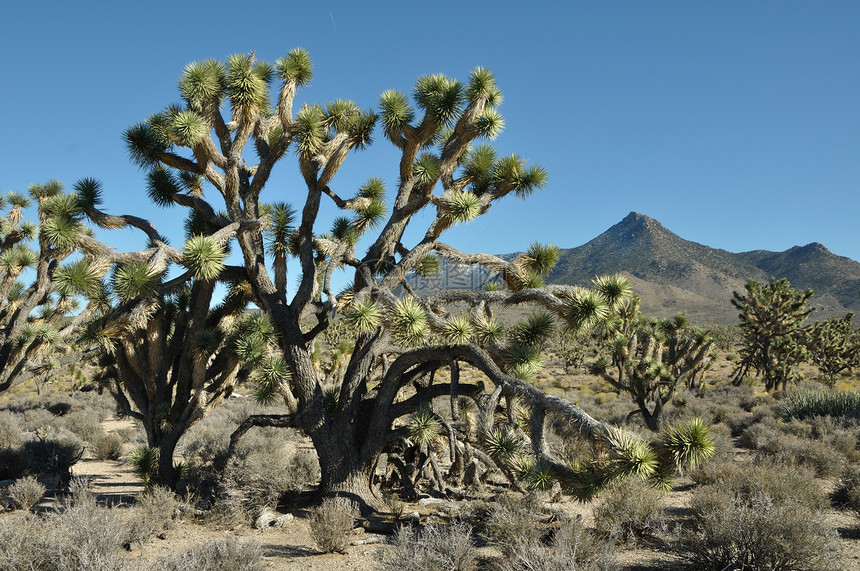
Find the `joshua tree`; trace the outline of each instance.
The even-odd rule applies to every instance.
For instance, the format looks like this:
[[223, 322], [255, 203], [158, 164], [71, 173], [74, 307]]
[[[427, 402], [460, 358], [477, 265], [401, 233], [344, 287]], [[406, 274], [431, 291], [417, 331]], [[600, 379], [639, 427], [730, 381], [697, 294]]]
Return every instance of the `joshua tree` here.
[[[528, 436], [522, 430], [514, 436], [531, 439], [534, 474], [565, 473], [547, 446], [545, 431], [561, 426], [623, 456], [626, 449], [617, 432], [566, 401], [544, 394], [522, 379], [538, 370], [540, 338], [555, 321], [540, 314], [506, 339], [489, 309], [496, 304], [538, 303], [553, 315], [565, 317], [570, 309], [570, 287], [543, 287], [542, 279], [557, 257], [555, 248], [536, 245], [514, 260], [462, 253], [439, 239], [448, 228], [474, 219], [510, 195], [525, 198], [546, 184], [546, 172], [516, 155], [500, 156], [481, 140], [493, 139], [502, 129], [501, 96], [491, 72], [478, 67], [465, 83], [440, 75], [421, 76], [415, 84], [412, 104], [406, 94], [391, 89], [380, 96], [377, 112], [363, 111], [351, 101], [339, 100], [324, 105], [306, 104], [294, 113], [296, 90], [312, 80], [311, 63], [305, 50], [295, 50], [272, 65], [247, 54], [189, 64], [178, 82], [183, 104], [170, 106], [126, 130], [125, 136], [132, 159], [149, 173], [149, 196], [161, 206], [183, 205], [210, 228], [199, 239], [213, 247], [194, 256], [172, 251], [154, 231], [152, 254], [184, 263], [196, 280], [207, 278], [201, 269], [224, 254], [221, 246], [234, 242], [242, 259], [248, 297], [270, 318], [277, 346], [291, 373], [288, 386], [295, 399], [295, 413], [286, 418], [252, 417], [240, 430], [255, 424], [294, 424], [311, 437], [319, 458], [324, 493], [349, 495], [363, 504], [374, 501], [370, 489], [373, 467], [384, 451], [398, 461], [398, 452], [416, 446], [432, 466], [431, 448], [433, 417], [447, 429], [451, 456], [473, 474], [478, 464], [514, 475], [503, 454], [487, 452], [498, 405], [505, 402], [509, 420], [516, 421], [516, 405], [526, 411]], [[410, 272], [431, 272], [441, 256], [453, 262], [481, 264], [501, 272], [506, 291], [451, 291], [419, 298], [406, 280]], [[400, 154], [397, 178], [387, 201], [385, 182], [375, 177], [351, 190], [335, 178], [350, 152], [367, 147], [376, 124]], [[314, 363], [314, 341], [329, 328], [335, 310], [344, 316], [355, 338], [336, 374], [325, 373]], [[289, 153], [295, 153], [304, 186], [262, 198], [273, 169]], [[336, 295], [331, 284], [334, 271], [344, 268], [354, 273], [352, 285]], [[290, 206], [280, 201], [288, 196], [303, 201], [295, 228], [289, 227]], [[297, 258], [296, 292], [288, 292], [287, 257]], [[343, 213], [328, 224], [320, 217], [324, 199]], [[423, 220], [429, 222], [412, 243], [405, 231]], [[468, 378], [459, 374], [463, 362], [478, 372]], [[449, 413], [435, 402], [444, 395], [453, 404]], [[405, 466], [401, 480], [413, 478]]]
[[[15, 384], [39, 374], [46, 364], [59, 366], [79, 357], [76, 353], [60, 357], [67, 347], [65, 342], [70, 339], [80, 323], [92, 313], [94, 306], [89, 306], [72, 318], [68, 313], [77, 308], [77, 291], [62, 285], [75, 270], [75, 263], [60, 264], [75, 252], [91, 248], [94, 242], [87, 227], [83, 223], [83, 212], [76, 202], [75, 196], [64, 193], [61, 182], [52, 180], [44, 184], [34, 184], [29, 187], [29, 198], [13, 191], [0, 198], [0, 207], [9, 210], [0, 221], [0, 393]], [[24, 221], [24, 211], [35, 200], [38, 222]], [[31, 275], [32, 281], [28, 286], [20, 280]], [[47, 349], [60, 355], [49, 357]]]
[[817, 365], [827, 384], [832, 387], [838, 374], [845, 370], [849, 371], [860, 364], [860, 339], [856, 330], [853, 325], [853, 313], [849, 313], [841, 318], [837, 317], [818, 322], [809, 328], [806, 344], [813, 363]]
[[638, 314], [639, 300], [633, 294], [629, 281], [622, 275], [596, 277], [593, 289], [579, 289], [572, 294], [567, 326], [577, 332], [594, 331], [603, 344], [604, 354], [590, 365], [591, 373], [600, 376], [615, 388], [629, 394], [638, 407], [631, 415], [641, 414], [647, 427], [653, 431], [660, 430], [662, 409], [670, 401], [679, 386], [693, 386], [697, 378], [708, 366], [711, 360], [712, 340], [705, 331], [691, 327], [685, 315], [679, 314], [672, 319], [661, 320], [645, 318]]
[[804, 320], [815, 309], [807, 306], [814, 292], [810, 289], [800, 292], [791, 287], [787, 280], [771, 278], [768, 284], [761, 284], [752, 279], [747, 282], [745, 295], [734, 292], [731, 302], [739, 310], [740, 326], [743, 338], [740, 353], [741, 358], [734, 372], [734, 383], [739, 384], [742, 378], [755, 369], [756, 376], [762, 376], [767, 391], [781, 387], [785, 389], [789, 381], [796, 379], [795, 367], [806, 359], [805, 339], [807, 331], [804, 326]]

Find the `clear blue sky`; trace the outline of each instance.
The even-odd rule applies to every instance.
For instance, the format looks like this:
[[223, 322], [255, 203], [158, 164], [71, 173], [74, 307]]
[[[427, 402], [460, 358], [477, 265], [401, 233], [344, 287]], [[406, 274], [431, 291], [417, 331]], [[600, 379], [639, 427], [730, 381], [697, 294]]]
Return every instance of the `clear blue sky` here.
[[[502, 153], [516, 152], [549, 169], [550, 185], [525, 203], [509, 197], [479, 220], [451, 232], [447, 241], [465, 250], [499, 253], [521, 250], [534, 240], [578, 247], [634, 211], [649, 215], [686, 239], [737, 252], [754, 249], [782, 250], [818, 240], [837, 254], [860, 260], [858, 221], [860, 201], [860, 2], [797, 2], [449, 2], [272, 2], [65, 2], [5, 3], [0, 46], [2, 60], [0, 188], [4, 193], [55, 177], [70, 186], [81, 177], [96, 177], [106, 186], [105, 207], [112, 212], [151, 216], [165, 235], [181, 236], [181, 210], [161, 211], [146, 202], [142, 173], [129, 162], [121, 137], [125, 128], [179, 99], [176, 83], [186, 62], [256, 50], [257, 57], [273, 61], [295, 47], [307, 48], [313, 58], [315, 76], [311, 87], [298, 93], [297, 103], [349, 98], [364, 108], [374, 107], [382, 90], [394, 88], [409, 92], [419, 74], [440, 72], [465, 80], [476, 65], [492, 68], [506, 100], [501, 108], [507, 127], [495, 144]], [[334, 183], [343, 195], [372, 175], [396, 182], [396, 162], [390, 144], [378, 133], [373, 149], [352, 155]], [[267, 192], [268, 199], [302, 204], [294, 157], [287, 157]], [[133, 232], [101, 234], [118, 248], [134, 247]]]

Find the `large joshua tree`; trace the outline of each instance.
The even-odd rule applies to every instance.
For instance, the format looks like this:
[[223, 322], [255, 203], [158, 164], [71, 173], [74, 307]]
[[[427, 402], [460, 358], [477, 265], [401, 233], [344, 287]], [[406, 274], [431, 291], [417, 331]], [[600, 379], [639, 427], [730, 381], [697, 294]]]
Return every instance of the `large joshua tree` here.
[[[63, 285], [64, 280], [76, 271], [76, 262], [61, 264], [75, 253], [89, 249], [95, 244], [90, 231], [83, 223], [84, 215], [73, 194], [63, 193], [63, 185], [58, 181], [52, 180], [42, 184], [31, 184], [28, 197], [13, 191], [0, 198], [0, 208], [9, 209], [0, 221], [0, 392], [39, 373], [47, 363], [56, 364], [78, 358], [75, 353], [68, 353], [68, 344], [79, 325], [95, 308], [94, 304], [81, 311], [78, 305], [77, 291]], [[35, 202], [38, 221], [24, 220], [25, 210]], [[78, 309], [75, 318], [69, 314]], [[61, 357], [63, 350], [68, 356]]]
[[[547, 445], [546, 430], [559, 429], [590, 438], [642, 476], [655, 472], [640, 452], [648, 446], [623, 436], [566, 401], [546, 395], [523, 380], [540, 368], [539, 340], [570, 307], [571, 288], [543, 286], [542, 278], [558, 257], [556, 249], [537, 245], [510, 262], [491, 255], [463, 253], [440, 240], [447, 229], [485, 214], [498, 200], [527, 197], [545, 185], [547, 172], [516, 155], [500, 156], [486, 143], [502, 131], [501, 94], [490, 71], [478, 67], [465, 83], [440, 75], [420, 76], [410, 97], [393, 89], [381, 94], [377, 111], [363, 111], [352, 101], [337, 100], [324, 105], [306, 104], [293, 111], [297, 90], [312, 80], [311, 62], [307, 52], [297, 49], [272, 64], [245, 55], [188, 64], [178, 83], [183, 103], [165, 108], [125, 131], [131, 158], [148, 172], [150, 197], [160, 206], [185, 206], [211, 229], [199, 239], [213, 247], [199, 258], [220, 257], [228, 241], [238, 246], [250, 299], [264, 311], [273, 326], [278, 348], [290, 369], [289, 391], [295, 398], [295, 413], [287, 419], [311, 437], [320, 461], [323, 492], [348, 495], [364, 504], [372, 502], [371, 473], [381, 453], [388, 452], [405, 485], [415, 475], [397, 454], [418, 445], [419, 465], [441, 479], [429, 442], [447, 431], [451, 458], [466, 476], [479, 464], [514, 477], [517, 466], [538, 486], [546, 484], [548, 474], [576, 476], [559, 462]], [[410, 272], [430, 272], [441, 260], [480, 264], [501, 272], [506, 289], [499, 291], [457, 291], [417, 297], [406, 279]], [[351, 152], [368, 147], [376, 127], [400, 154], [396, 180], [386, 198], [386, 183], [374, 177], [351, 189], [335, 177]], [[337, 375], [324, 374], [314, 361], [314, 341], [329, 328], [335, 311], [345, 316], [354, 337]], [[548, 310], [505, 337], [492, 316], [492, 305], [536, 303]], [[266, 189], [273, 168], [290, 154], [296, 158], [303, 182], [302, 188]], [[336, 295], [332, 283], [333, 272], [348, 268], [353, 275], [352, 285]], [[297, 259], [295, 292], [288, 291], [287, 258]], [[322, 220], [322, 201], [329, 201], [342, 215], [332, 220]], [[494, 414], [499, 406], [507, 407], [508, 429], [498, 430]], [[291, 227], [289, 199], [301, 201], [296, 228]], [[407, 229], [422, 223], [417, 240], [407, 241]], [[526, 412], [526, 431], [517, 422], [516, 407]], [[531, 451], [524, 460], [518, 447], [529, 440]], [[453, 406], [441, 410], [435, 397], [446, 397]], [[197, 176], [205, 183], [191, 186], [186, 181]], [[460, 375], [463, 364], [471, 365], [470, 375]], [[201, 269], [185, 264], [199, 280]], [[157, 249], [167, 248], [155, 235]]]

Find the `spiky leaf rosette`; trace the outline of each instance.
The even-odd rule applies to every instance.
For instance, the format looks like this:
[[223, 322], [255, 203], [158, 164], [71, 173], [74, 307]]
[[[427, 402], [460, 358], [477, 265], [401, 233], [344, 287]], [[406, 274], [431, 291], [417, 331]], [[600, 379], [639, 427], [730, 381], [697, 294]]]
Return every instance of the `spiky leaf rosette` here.
[[259, 72], [261, 68], [255, 69], [253, 56], [244, 54], [235, 54], [228, 57], [226, 64], [226, 75], [225, 80], [226, 92], [231, 101], [232, 110], [235, 118], [260, 109], [265, 109], [268, 103], [267, 98], [268, 93], [265, 74]]
[[329, 414], [333, 416], [337, 411], [340, 401], [341, 387], [336, 385], [327, 385], [322, 388], [322, 395], [324, 406]]
[[426, 313], [419, 303], [409, 296], [398, 301], [391, 312], [390, 321], [390, 327], [394, 336], [401, 345], [416, 345], [421, 343], [429, 333]]
[[161, 165], [157, 165], [147, 173], [147, 194], [150, 200], [160, 207], [169, 207], [175, 204], [173, 198], [180, 190], [180, 186], [174, 173], [169, 169]]
[[278, 75], [282, 80], [295, 82], [297, 86], [305, 86], [309, 84], [313, 76], [313, 69], [311, 57], [307, 50], [300, 48], [295, 48], [289, 52], [287, 56], [281, 58], [276, 61], [275, 68]]
[[187, 110], [179, 113], [174, 117], [171, 126], [171, 134], [173, 139], [179, 144], [186, 147], [193, 147], [199, 144], [204, 138], [208, 136], [210, 128], [204, 119], [196, 111]]
[[671, 456], [675, 464], [679, 468], [689, 467], [694, 468], [701, 462], [715, 455], [715, 444], [710, 436], [707, 424], [701, 418], [693, 418], [686, 422], [665, 428], [662, 437], [662, 445]]
[[155, 447], [142, 446], [134, 450], [129, 456], [129, 462], [146, 487], [150, 487], [157, 482], [158, 476], [159, 450]]
[[474, 323], [475, 335], [480, 344], [485, 346], [499, 343], [504, 333], [504, 326], [493, 317], [479, 316]]
[[326, 118], [323, 110], [318, 106], [304, 106], [296, 115], [294, 130], [294, 135], [297, 140], [297, 148], [301, 156], [305, 158], [309, 158], [321, 151], [325, 141]]
[[385, 135], [390, 139], [396, 142], [413, 120], [414, 114], [405, 94], [395, 90], [387, 90], [380, 95], [379, 101], [380, 115]]
[[480, 196], [488, 190], [493, 182], [492, 171], [497, 157], [495, 149], [488, 145], [479, 145], [474, 148], [469, 150], [465, 155], [462, 168], [463, 174], [470, 183], [471, 191]]
[[373, 177], [358, 189], [358, 195], [364, 198], [368, 198], [372, 200], [382, 200], [385, 195], [385, 182], [381, 179], [377, 177]]
[[441, 332], [448, 342], [455, 344], [464, 344], [469, 342], [473, 333], [473, 327], [471, 321], [468, 316], [462, 314], [448, 319], [443, 326]]
[[598, 324], [609, 316], [611, 310], [608, 301], [598, 292], [587, 289], [579, 289], [572, 294], [567, 304], [566, 320], [568, 328], [575, 333], [583, 332]]
[[545, 276], [550, 273], [558, 261], [560, 254], [558, 246], [550, 244], [545, 245], [535, 242], [529, 246], [529, 248], [522, 258], [522, 263], [523, 267], [540, 275]]
[[525, 479], [528, 483], [529, 489], [540, 491], [548, 491], [551, 489], [556, 477], [555, 471], [550, 463], [543, 459], [539, 459], [534, 463]]
[[270, 222], [269, 226], [265, 229], [265, 233], [268, 239], [266, 245], [269, 252], [275, 254], [285, 254], [289, 252], [290, 237], [294, 230], [295, 209], [290, 204], [283, 202], [275, 202], [277, 203], [263, 205], [261, 209], [264, 214], [268, 215]]
[[198, 111], [203, 110], [207, 103], [220, 101], [224, 87], [224, 69], [218, 60], [210, 59], [202, 62], [192, 62], [186, 66], [179, 83], [179, 90], [189, 107]]
[[410, 436], [418, 445], [432, 447], [435, 443], [441, 434], [442, 428], [442, 424], [434, 413], [428, 409], [421, 409], [414, 412], [410, 418], [409, 427], [409, 432]]
[[464, 98], [463, 85], [458, 81], [439, 74], [421, 76], [417, 81], [413, 94], [417, 103], [427, 114], [432, 121], [441, 125], [448, 125], [454, 122], [459, 114]]
[[379, 327], [381, 322], [381, 313], [373, 302], [369, 300], [354, 301], [346, 314], [346, 320], [350, 327], [359, 332], [364, 334], [371, 333]]
[[34, 267], [38, 262], [38, 254], [27, 246], [19, 243], [4, 251], [0, 252], [0, 268], [13, 273], [19, 272], [25, 268]]
[[152, 126], [147, 122], [141, 122], [133, 125], [124, 131], [124, 137], [131, 160], [141, 168], [149, 168], [158, 164], [162, 153], [167, 150], [169, 143], [165, 138], [160, 136]]
[[442, 262], [440, 257], [433, 254], [429, 254], [423, 258], [419, 264], [415, 269], [416, 273], [419, 277], [426, 278], [438, 275], [442, 270]]
[[494, 427], [486, 437], [484, 444], [488, 454], [495, 460], [499, 462], [506, 463], [510, 462], [520, 451], [521, 446], [519, 440], [511, 430], [501, 427]]
[[101, 277], [95, 264], [91, 263], [91, 261], [82, 259], [70, 264], [66, 264], [57, 269], [54, 276], [54, 281], [57, 292], [63, 296], [83, 295], [86, 296], [95, 295], [99, 293], [101, 289]]
[[213, 240], [205, 236], [194, 236], [186, 242], [184, 249], [184, 255], [183, 264], [193, 273], [196, 278], [206, 280], [215, 279], [223, 269], [226, 256], [226, 252]]
[[511, 375], [522, 380], [530, 380], [543, 369], [544, 364], [539, 350], [534, 347], [523, 345], [511, 345], [505, 349], [503, 354], [507, 369]]
[[291, 377], [291, 373], [288, 365], [285, 359], [279, 355], [269, 355], [263, 360], [262, 364], [259, 368], [257, 376], [257, 383], [254, 389], [253, 396], [255, 401], [261, 404], [270, 405], [274, 403], [280, 395], [285, 385]]
[[102, 187], [100, 182], [92, 178], [85, 178], [78, 181], [73, 187], [76, 193], [80, 208], [92, 208], [102, 203]]
[[449, 199], [440, 202], [440, 207], [446, 219], [451, 223], [458, 223], [467, 222], [479, 215], [481, 208], [481, 201], [478, 196], [470, 192], [463, 191], [453, 193]]
[[528, 317], [526, 321], [516, 324], [511, 330], [509, 334], [511, 341], [515, 344], [540, 348], [550, 339], [555, 331], [555, 319], [552, 315], [545, 311], [536, 311]]
[[112, 288], [115, 294], [124, 302], [132, 299], [145, 297], [154, 292], [156, 287], [160, 280], [160, 276], [152, 273], [145, 261], [116, 267], [112, 276]]
[[644, 480], [655, 474], [659, 466], [658, 456], [650, 444], [634, 433], [617, 429], [612, 429], [607, 436], [611, 442], [610, 451], [610, 456], [614, 473], [618, 476], [634, 475]]
[[418, 184], [423, 185], [428, 185], [434, 183], [438, 178], [440, 174], [440, 162], [437, 156], [430, 153], [422, 153], [418, 158], [413, 165], [412, 172], [413, 176]]
[[356, 214], [352, 221], [353, 228], [360, 234], [369, 229], [374, 229], [380, 226], [384, 220], [387, 209], [385, 204], [382, 200], [376, 199], [372, 199], [369, 203], [356, 209]]
[[633, 294], [633, 290], [628, 278], [620, 274], [608, 276], [601, 276], [593, 280], [594, 285], [594, 289], [600, 293], [612, 309], [618, 308], [621, 304], [630, 299]]

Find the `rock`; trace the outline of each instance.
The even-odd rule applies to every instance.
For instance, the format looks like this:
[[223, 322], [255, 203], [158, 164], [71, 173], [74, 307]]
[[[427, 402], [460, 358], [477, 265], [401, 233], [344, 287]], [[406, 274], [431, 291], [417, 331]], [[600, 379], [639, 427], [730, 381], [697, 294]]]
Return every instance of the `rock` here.
[[268, 507], [263, 509], [255, 521], [254, 526], [256, 529], [267, 530], [277, 527], [282, 527], [294, 519], [293, 514], [285, 514], [280, 516]]
[[404, 514], [400, 519], [405, 523], [412, 525], [420, 525], [420, 514], [416, 509], [415, 511], [411, 511]]

